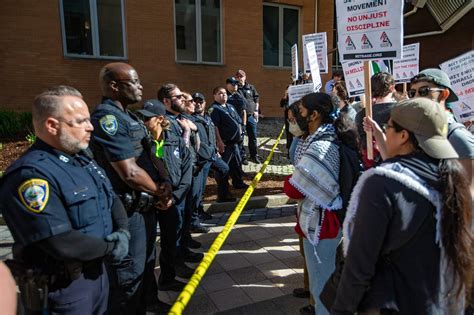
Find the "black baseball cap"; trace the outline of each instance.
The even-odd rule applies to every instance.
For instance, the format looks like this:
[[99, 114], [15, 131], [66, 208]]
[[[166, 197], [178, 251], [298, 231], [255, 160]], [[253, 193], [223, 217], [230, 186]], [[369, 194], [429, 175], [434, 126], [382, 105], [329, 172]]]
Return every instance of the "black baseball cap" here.
[[[156, 116], [164, 116], [166, 113], [166, 109], [163, 103], [161, 102], [157, 99], [151, 99], [144, 102], [143, 109], [136, 111], [139, 112], [146, 117], [150, 118]], [[151, 114], [154, 116], [146, 116], [149, 115]]]
[[193, 100], [199, 98], [197, 99], [205, 100], [205, 98], [203, 94], [198, 92], [194, 93], [192, 96]]
[[231, 83], [229, 84], [236, 85], [238, 84], [238, 80], [234, 77], [230, 77], [226, 79], [226, 84]]

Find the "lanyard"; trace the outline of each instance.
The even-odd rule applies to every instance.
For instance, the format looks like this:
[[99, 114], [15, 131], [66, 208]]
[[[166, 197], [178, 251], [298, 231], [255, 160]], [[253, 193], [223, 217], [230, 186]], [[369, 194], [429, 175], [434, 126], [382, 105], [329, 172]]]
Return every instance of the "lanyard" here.
[[155, 156], [158, 158], [163, 158], [164, 154], [164, 148], [163, 150], [164, 144], [164, 139], [163, 139], [159, 141], [157, 140], [152, 140], [154, 141], [156, 145]]

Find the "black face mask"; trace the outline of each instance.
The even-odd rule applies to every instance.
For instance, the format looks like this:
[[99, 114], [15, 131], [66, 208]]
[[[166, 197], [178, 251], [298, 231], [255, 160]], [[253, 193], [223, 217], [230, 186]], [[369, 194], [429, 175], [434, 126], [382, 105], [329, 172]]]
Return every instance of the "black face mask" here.
[[302, 131], [307, 132], [308, 132], [308, 117], [303, 117], [299, 115], [295, 118], [296, 122]]

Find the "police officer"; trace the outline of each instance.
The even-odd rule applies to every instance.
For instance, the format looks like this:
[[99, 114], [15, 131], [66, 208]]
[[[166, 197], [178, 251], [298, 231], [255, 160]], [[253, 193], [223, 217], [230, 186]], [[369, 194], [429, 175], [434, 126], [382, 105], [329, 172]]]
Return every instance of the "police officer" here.
[[[207, 147], [210, 152], [211, 156], [210, 160], [204, 164], [202, 172], [203, 172], [201, 191], [201, 196], [204, 195], [205, 188], [208, 175], [211, 168], [215, 173], [215, 177], [217, 184], [217, 202], [232, 202], [237, 200], [230, 194], [228, 185], [229, 167], [222, 159], [220, 155], [217, 151], [216, 142], [216, 128], [210, 116], [206, 114], [205, 109], [206, 105], [205, 96], [201, 93], [197, 92], [192, 95], [195, 105], [195, 109], [194, 118], [199, 129], [200, 124], [204, 130], [200, 136], [201, 140], [201, 143], [207, 144]], [[198, 207], [202, 220], [212, 219], [212, 216], [204, 211], [201, 198]]]
[[127, 229], [127, 217], [122, 204], [114, 193], [110, 182], [101, 168], [86, 154], [92, 130], [88, 108], [79, 92], [72, 87], [58, 86], [44, 92], [36, 97], [32, 110], [33, 123], [37, 140], [25, 154], [8, 168], [0, 184], [0, 205], [3, 215], [15, 241], [13, 249], [14, 261], [9, 263], [20, 287], [24, 306], [27, 314], [101, 314], [106, 313], [109, 283], [103, 262], [105, 258], [118, 263], [127, 254], [130, 235]]
[[243, 182], [242, 175], [242, 171], [241, 158], [238, 146], [238, 144], [241, 139], [242, 130], [241, 129], [241, 120], [237, 112], [233, 106], [227, 103], [227, 97], [226, 90], [221, 87], [217, 87], [213, 90], [214, 102], [209, 109], [210, 116], [216, 127], [216, 134], [218, 151], [222, 156], [223, 160], [229, 165], [229, 174], [232, 180], [232, 184], [234, 188], [239, 189], [247, 188], [249, 186]]
[[239, 86], [238, 91], [243, 98], [247, 100], [247, 116], [246, 131], [248, 138], [248, 146], [250, 158], [248, 160], [258, 164], [262, 162], [261, 159], [257, 154], [257, 126], [259, 115], [260, 106], [259, 105], [259, 95], [254, 85], [250, 84], [246, 79], [246, 72], [240, 69], [236, 72], [235, 77], [239, 82]]
[[103, 96], [102, 103], [97, 106], [92, 116], [92, 122], [94, 129], [91, 145], [98, 162], [104, 167], [112, 182], [115, 191], [122, 198], [129, 218], [129, 230], [131, 235], [130, 250], [124, 261], [119, 264], [110, 264], [109, 272], [111, 283], [109, 310], [110, 314], [143, 314], [147, 311], [162, 310], [168, 306], [158, 301], [158, 290], [154, 275], [156, 247], [156, 210], [165, 211], [171, 205], [171, 185], [163, 168], [154, 165], [150, 158], [150, 152], [142, 145], [146, 142], [147, 134], [146, 129], [139, 118], [128, 110], [128, 106], [140, 101], [142, 96], [142, 87], [137, 73], [134, 68], [124, 62], [106, 64], [100, 71], [100, 80]]
[[241, 119], [242, 123], [242, 141], [239, 142], [239, 148], [242, 160], [242, 165], [246, 165], [249, 163], [246, 159], [246, 155], [244, 146], [243, 141], [244, 136], [246, 132], [247, 116], [247, 101], [238, 91], [239, 85], [239, 81], [235, 77], [231, 77], [226, 80], [226, 89], [228, 98], [227, 103], [232, 104], [237, 111]]

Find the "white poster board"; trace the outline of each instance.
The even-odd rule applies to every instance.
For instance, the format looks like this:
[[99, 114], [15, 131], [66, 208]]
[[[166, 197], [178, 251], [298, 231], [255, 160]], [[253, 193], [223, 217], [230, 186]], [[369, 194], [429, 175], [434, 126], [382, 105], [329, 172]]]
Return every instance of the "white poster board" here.
[[440, 68], [447, 73], [450, 79], [453, 90], [459, 98], [458, 102], [450, 103], [457, 120], [465, 124], [468, 129], [472, 132], [474, 132], [474, 50], [471, 51], [445, 62], [440, 64]]
[[419, 73], [419, 43], [412, 44], [403, 46], [403, 59], [398, 59], [393, 61], [393, 74], [394, 78], [397, 83], [409, 82], [411, 78]]
[[288, 104], [290, 105], [299, 100], [304, 96], [308, 94], [312, 93], [316, 91], [314, 87], [315, 87], [313, 83], [309, 83], [305, 84], [297, 85], [292, 85], [288, 87], [288, 99], [289, 103]]
[[344, 61], [346, 62], [341, 62], [343, 69], [346, 87], [348, 91], [350, 97], [353, 97], [364, 94], [365, 87], [364, 78], [364, 66], [363, 61]]
[[292, 67], [292, 75], [293, 81], [297, 81], [298, 79], [298, 53], [297, 44], [294, 44], [291, 49]]
[[366, 0], [336, 0], [336, 4], [338, 35], [338, 44], [339, 54], [341, 61], [354, 60], [389, 59], [398, 59], [402, 58], [403, 33], [403, 0], [382, 1]]
[[[318, 58], [318, 65], [320, 73], [328, 73], [328, 69], [327, 46], [327, 37], [326, 32], [307, 34], [302, 36], [302, 41], [303, 47], [306, 47], [306, 43], [313, 42], [315, 43], [316, 51]], [[311, 70], [306, 50], [303, 50], [303, 61], [304, 69], [305, 73], [309, 73]]]
[[316, 51], [315, 42], [308, 42], [305, 47], [305, 48], [310, 66], [312, 81], [314, 85], [314, 90], [317, 91], [321, 88], [322, 84], [320, 73], [318, 58], [317, 52]]

